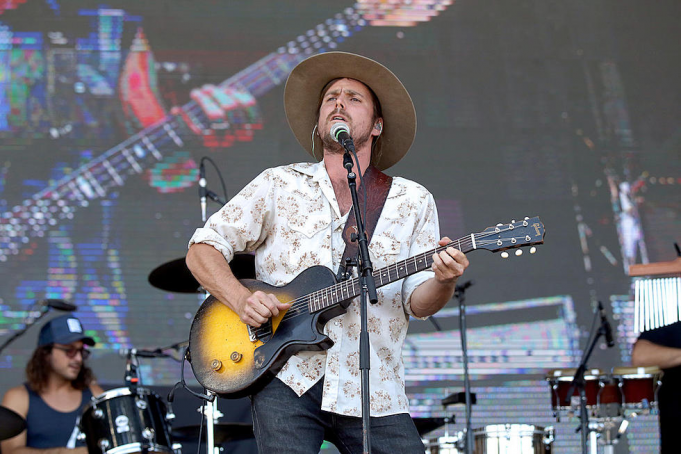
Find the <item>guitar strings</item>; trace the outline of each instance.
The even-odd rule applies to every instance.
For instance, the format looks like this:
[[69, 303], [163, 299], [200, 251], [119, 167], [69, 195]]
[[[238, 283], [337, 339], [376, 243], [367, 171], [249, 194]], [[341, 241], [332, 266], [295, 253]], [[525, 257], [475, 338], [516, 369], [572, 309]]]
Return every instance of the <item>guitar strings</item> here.
[[[359, 278], [354, 278], [351, 280], [335, 284], [330, 287], [316, 291], [290, 301], [291, 307], [284, 316], [281, 321], [289, 320], [309, 313], [309, 307], [309, 303], [315, 299], [321, 299], [327, 301], [340, 291], [342, 295], [343, 290], [349, 293], [350, 289], [354, 292], [359, 283]], [[417, 255], [411, 258], [388, 266], [380, 270], [374, 271], [374, 277], [380, 277], [379, 271], [385, 270], [389, 276], [392, 271], [397, 271], [398, 267], [411, 260], [415, 263], [419, 260], [424, 260], [428, 263], [434, 253], [444, 251], [447, 247], [461, 246], [468, 247], [472, 247], [473, 241], [469, 235], [442, 246]], [[480, 244], [493, 244], [497, 240], [489, 241], [484, 238], [514, 229], [508, 228], [502, 229], [497, 232], [479, 233], [474, 235], [476, 242]], [[303, 311], [304, 308], [308, 308], [308, 310]], [[428, 264], [432, 265], [432, 261]], [[344, 299], [337, 302], [346, 300]]]

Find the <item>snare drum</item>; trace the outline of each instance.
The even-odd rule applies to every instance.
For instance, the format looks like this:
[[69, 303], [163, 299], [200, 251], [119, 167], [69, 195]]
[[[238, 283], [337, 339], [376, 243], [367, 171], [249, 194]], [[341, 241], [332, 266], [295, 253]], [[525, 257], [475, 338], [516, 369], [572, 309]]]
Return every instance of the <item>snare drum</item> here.
[[474, 454], [544, 454], [551, 453], [551, 447], [554, 440], [554, 430], [552, 426], [546, 428], [539, 426], [523, 424], [498, 424], [494, 425], [489, 425], [482, 428], [474, 429]]
[[84, 409], [80, 424], [81, 431], [85, 436], [89, 454], [129, 454], [142, 452], [165, 453], [173, 454], [173, 446], [170, 435], [169, 421], [173, 416], [158, 395], [145, 388], [118, 388], [106, 392], [92, 400]]
[[613, 369], [613, 378], [617, 383], [621, 393], [623, 407], [627, 410], [649, 410], [657, 407], [657, 392], [659, 385], [662, 372], [658, 367], [618, 367]]
[[[580, 404], [579, 399], [579, 389], [575, 386], [571, 397], [568, 397], [568, 392], [572, 386], [572, 382], [577, 369], [556, 369], [551, 371], [547, 374], [546, 378], [551, 388], [551, 399], [552, 409], [556, 412], [563, 410], [569, 410], [573, 411], [579, 408]], [[596, 407], [598, 403], [598, 397], [600, 388], [599, 379], [602, 375], [600, 369], [591, 369], [586, 371], [584, 375], [585, 383], [585, 389], [587, 404], [587, 408], [591, 409]]]

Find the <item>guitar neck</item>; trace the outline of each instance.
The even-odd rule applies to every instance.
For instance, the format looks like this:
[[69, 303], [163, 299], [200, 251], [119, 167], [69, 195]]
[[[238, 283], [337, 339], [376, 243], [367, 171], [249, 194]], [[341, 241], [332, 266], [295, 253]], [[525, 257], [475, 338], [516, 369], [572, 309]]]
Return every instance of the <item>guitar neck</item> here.
[[[443, 251], [449, 247], [453, 247], [467, 253], [476, 249], [476, 243], [480, 234], [471, 234], [451, 242], [444, 246], [438, 247], [372, 272], [377, 288], [378, 288], [430, 268], [433, 262], [433, 255]], [[311, 313], [320, 311], [346, 300], [354, 298], [360, 295], [361, 291], [360, 278], [355, 278], [339, 283], [327, 288], [320, 290], [309, 295], [308, 307]]]

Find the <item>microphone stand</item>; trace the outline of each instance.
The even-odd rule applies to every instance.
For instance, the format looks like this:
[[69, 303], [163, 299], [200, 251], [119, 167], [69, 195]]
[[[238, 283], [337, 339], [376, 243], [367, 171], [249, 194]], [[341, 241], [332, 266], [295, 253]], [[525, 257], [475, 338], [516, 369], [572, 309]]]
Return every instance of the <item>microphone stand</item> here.
[[363, 434], [363, 454], [371, 453], [370, 422], [370, 393], [369, 381], [370, 359], [367, 307], [367, 298], [373, 305], [378, 301], [372, 265], [369, 257], [368, 242], [360, 209], [356, 186], [356, 174], [352, 171], [353, 163], [348, 146], [344, 143], [345, 150], [343, 164], [348, 173], [347, 179], [351, 194], [358, 233], [356, 237], [359, 251], [358, 270], [361, 293], [360, 302], [361, 327], [360, 332], [360, 355], [361, 389], [362, 420]]
[[[581, 432], [581, 446], [582, 454], [587, 454], [587, 440], [589, 436], [589, 418], [587, 408], [587, 400], [584, 375], [587, 369], [587, 363], [596, 345], [599, 338], [605, 334], [606, 328], [605, 324], [602, 320], [600, 326], [592, 340], [579, 365], [565, 399], [565, 403], [569, 403], [576, 387], [579, 391], [580, 411], [580, 426], [575, 430]], [[594, 313], [594, 317], [598, 317], [598, 310]], [[595, 452], [595, 446], [592, 446], [592, 450]], [[592, 439], [592, 444], [596, 441]]]
[[42, 310], [40, 311], [40, 315], [33, 319], [26, 322], [25, 326], [21, 329], [17, 331], [4, 342], [0, 347], [0, 353], [10, 344], [15, 340], [24, 334], [29, 328], [35, 324], [47, 314], [49, 310], [49, 306], [43, 306]]
[[472, 280], [460, 285], [456, 285], [454, 296], [458, 300], [459, 304], [460, 334], [461, 338], [464, 375], [465, 405], [466, 425], [465, 438], [465, 453], [472, 454], [473, 450], [473, 435], [471, 427], [471, 417], [472, 407], [471, 403], [470, 380], [468, 364], [468, 354], [466, 329], [466, 317], [465, 294], [466, 289], [472, 284]]

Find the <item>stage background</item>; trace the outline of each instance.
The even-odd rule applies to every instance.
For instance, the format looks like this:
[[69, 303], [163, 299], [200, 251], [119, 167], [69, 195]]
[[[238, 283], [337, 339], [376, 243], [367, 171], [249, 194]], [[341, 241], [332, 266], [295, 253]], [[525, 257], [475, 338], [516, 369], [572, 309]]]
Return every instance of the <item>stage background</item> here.
[[[502, 259], [498, 254], [473, 251], [466, 279], [475, 282], [466, 292], [472, 388], [479, 398], [472, 417], [474, 428], [498, 422], [556, 426], [556, 452], [574, 452], [579, 442], [575, 420], [554, 420], [545, 376], [549, 370], [576, 367], [587, 344], [596, 303], [602, 300], [616, 333], [615, 349], [599, 344], [588, 365], [605, 371], [629, 364], [634, 332], [629, 264], [673, 260], [680, 229], [681, 60], [678, 55], [680, 2], [512, 0], [404, 2], [391, 8], [378, 1], [350, 2], [277, 1], [223, 2], [215, 0], [93, 1], [11, 0], [0, 6], [0, 337], [3, 342], [38, 314], [37, 299], [64, 299], [78, 306], [77, 315], [98, 343], [91, 363], [101, 383], [110, 388], [122, 385], [125, 361], [118, 353], [121, 348], [161, 348], [186, 341], [201, 295], [167, 292], [149, 285], [148, 276], [156, 267], [185, 255], [187, 240], [201, 223], [197, 185], [199, 159], [208, 155], [224, 177], [225, 194], [216, 170], [208, 164], [208, 188], [228, 200], [264, 168], [310, 159], [290, 134], [281, 104], [287, 72], [307, 55], [332, 50], [356, 52], [378, 60], [397, 73], [412, 95], [419, 119], [417, 138], [409, 154], [388, 172], [424, 183], [437, 199], [442, 233], [455, 238], [527, 216], [539, 216], [546, 227], [546, 242], [534, 253]], [[442, 407], [440, 399], [463, 389], [458, 304], [454, 299], [433, 321], [413, 322], [405, 354], [413, 417], [458, 416], [453, 432], [462, 429], [463, 409]], [[222, 84], [235, 103], [224, 121], [197, 136], [173, 107], [208, 124], [189, 96], [192, 89]], [[0, 393], [21, 381], [25, 364], [36, 343], [35, 326], [0, 355]], [[636, 417], [617, 448], [618, 452], [656, 452], [656, 416]], [[179, 363], [168, 358], [142, 361], [143, 384], [168, 387], [179, 380]]]

